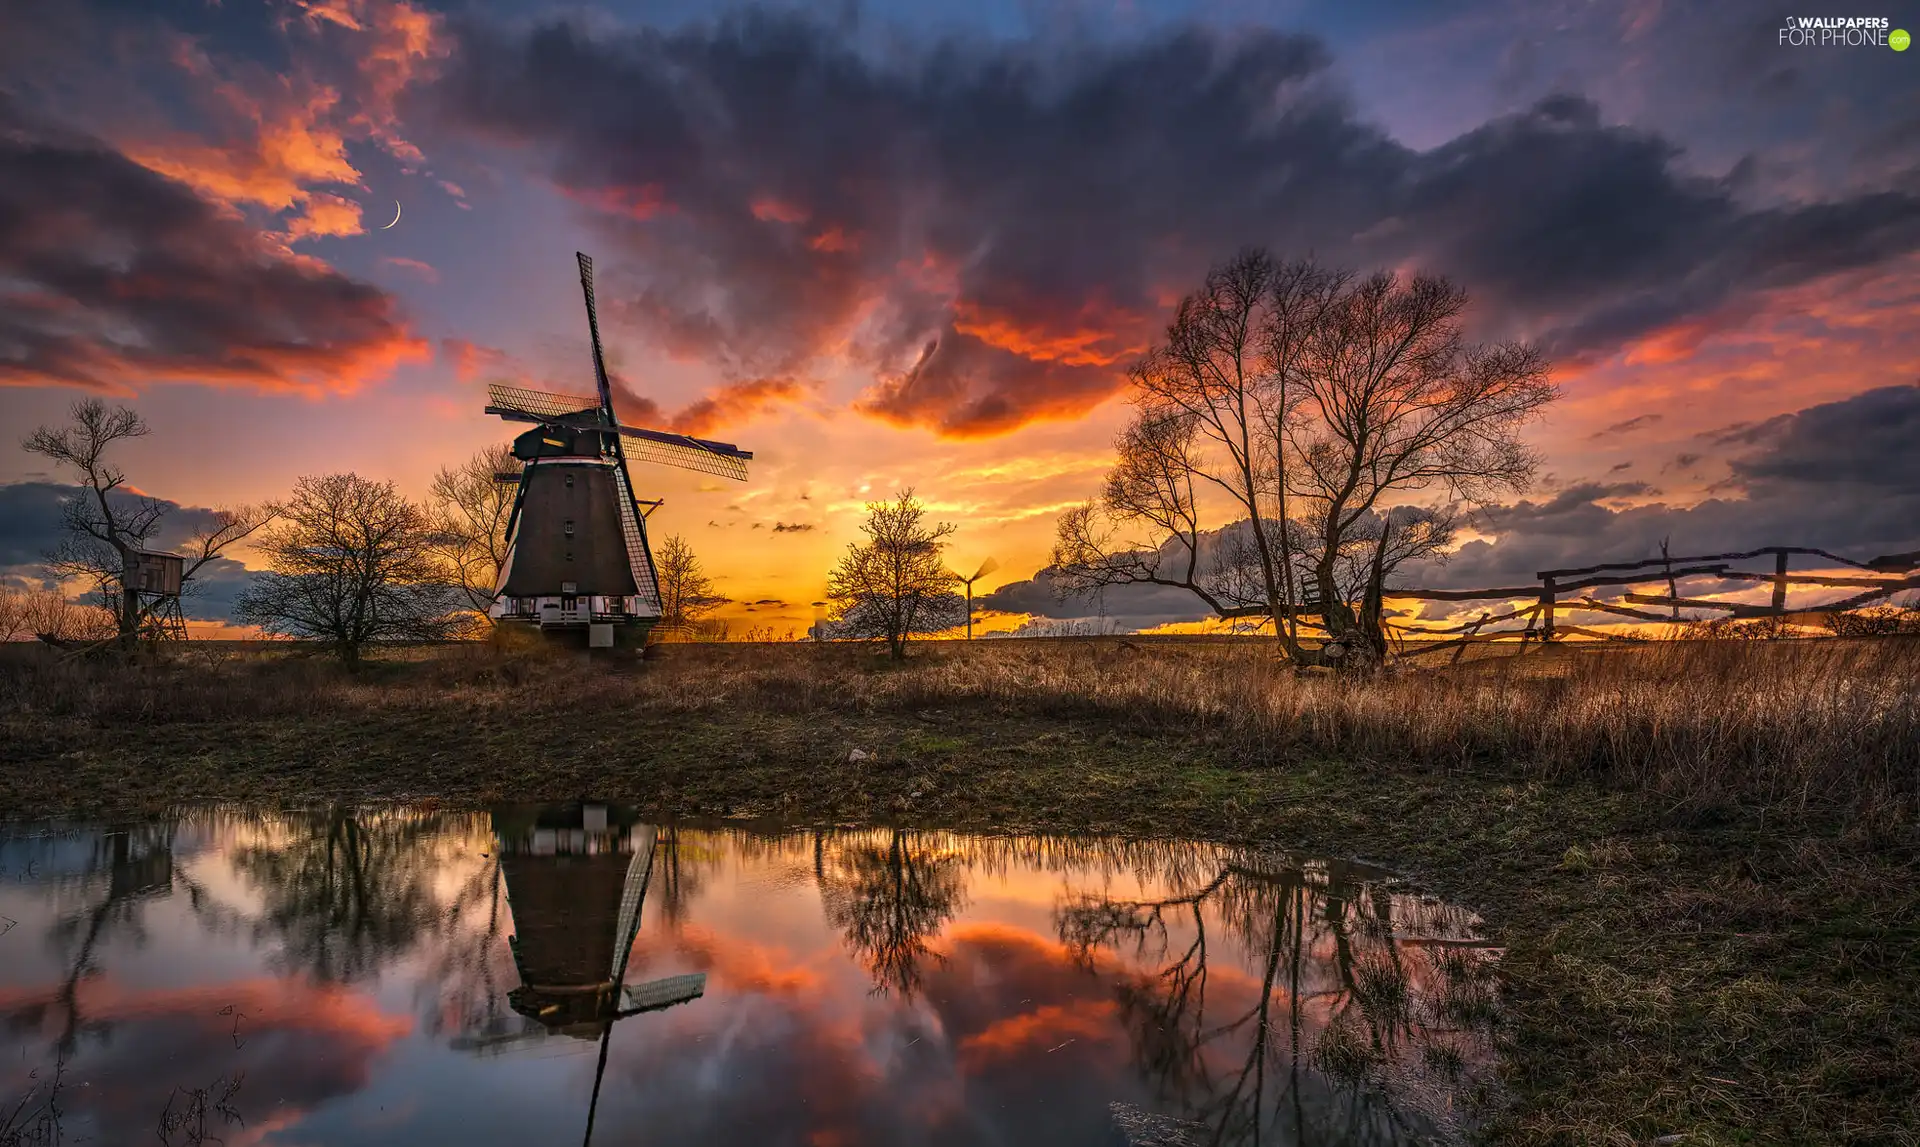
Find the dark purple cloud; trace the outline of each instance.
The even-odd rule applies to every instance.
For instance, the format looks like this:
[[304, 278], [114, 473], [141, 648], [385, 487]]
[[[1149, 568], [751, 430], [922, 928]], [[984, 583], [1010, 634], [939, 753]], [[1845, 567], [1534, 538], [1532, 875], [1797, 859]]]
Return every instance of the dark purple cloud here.
[[800, 17], [751, 12], [675, 31], [603, 31], [557, 22], [518, 32], [470, 22], [425, 102], [444, 132], [527, 148], [618, 245], [608, 304], [672, 350], [741, 373], [791, 372], [842, 351], [874, 374], [866, 413], [960, 437], [1003, 433], [1035, 418], [1072, 417], [1115, 392], [1127, 364], [1206, 266], [1248, 242], [1359, 265], [1419, 266], [1457, 276], [1475, 293], [1480, 334], [1535, 337], [1563, 362], [1586, 358], [1753, 294], [1898, 257], [1920, 247], [1920, 198], [1888, 189], [1764, 207], [1745, 202], [1742, 170], [1701, 176], [1667, 137], [1610, 123], [1592, 101], [1556, 94], [1424, 152], [1407, 149], [1354, 113], [1318, 40], [1267, 30], [1172, 29], [1124, 43], [1054, 46], [931, 42], [883, 56], [858, 54], [841, 30]]
[[0, 92], [0, 385], [63, 385], [120, 391], [158, 381], [186, 381], [305, 391], [347, 390], [426, 350], [408, 332], [391, 297], [313, 260], [291, 255], [261, 232], [185, 185], [141, 166], [110, 146], [41, 118]]
[[[36, 586], [47, 583], [44, 556], [63, 539], [62, 506], [67, 499], [84, 494], [81, 487], [53, 482], [31, 481], [0, 485], [0, 583]], [[203, 564], [195, 574], [182, 603], [184, 616], [198, 620], [230, 621], [233, 603], [256, 574], [237, 561], [222, 557]], [[168, 499], [156, 499], [170, 508], [149, 544], [155, 549], [180, 551], [195, 530], [214, 524], [216, 511], [203, 507], [184, 506]], [[142, 500], [137, 495], [116, 494], [113, 499], [130, 507]]]

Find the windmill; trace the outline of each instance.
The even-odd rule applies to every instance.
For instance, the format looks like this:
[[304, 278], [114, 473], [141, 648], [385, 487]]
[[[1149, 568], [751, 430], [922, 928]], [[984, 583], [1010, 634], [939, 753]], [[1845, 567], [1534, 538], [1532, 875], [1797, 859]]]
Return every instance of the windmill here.
[[512, 453], [523, 465], [518, 473], [496, 476], [517, 485], [507, 527], [507, 543], [490, 614], [500, 621], [533, 625], [548, 633], [586, 635], [588, 646], [641, 643], [660, 614], [658, 585], [645, 531], [646, 514], [660, 504], [635, 497], [628, 458], [744, 481], [752, 454], [727, 443], [619, 424], [615, 413], [598, 328], [591, 258], [576, 252], [588, 319], [598, 397], [537, 391], [498, 384], [490, 385], [487, 413], [535, 426], [515, 439]]
[[965, 585], [967, 618], [967, 639], [972, 640], [973, 614], [973, 586], [977, 580], [999, 568], [997, 559], [989, 557], [981, 565], [972, 576], [953, 575]]
[[689, 1002], [705, 994], [705, 973], [675, 975], [632, 986], [625, 982], [630, 955], [640, 927], [658, 834], [653, 826], [624, 823], [625, 813], [610, 818], [607, 805], [545, 807], [527, 816], [525, 810], [498, 807], [492, 814], [496, 851], [515, 930], [508, 943], [522, 984], [508, 995], [509, 1006], [523, 1018], [520, 1030], [483, 1029], [453, 1039], [454, 1049], [484, 1055], [526, 1052], [549, 1046], [556, 1037], [598, 1042], [598, 1061], [586, 1120], [585, 1143], [590, 1143], [615, 1022]]

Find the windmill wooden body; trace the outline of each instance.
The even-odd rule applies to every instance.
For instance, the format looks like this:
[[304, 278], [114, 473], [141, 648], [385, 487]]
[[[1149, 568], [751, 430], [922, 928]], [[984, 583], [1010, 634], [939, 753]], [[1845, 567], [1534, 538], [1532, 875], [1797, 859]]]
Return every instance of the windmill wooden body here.
[[596, 398], [490, 385], [487, 412], [507, 420], [535, 424], [514, 441], [513, 452], [523, 468], [497, 477], [517, 484], [507, 529], [507, 545], [490, 614], [498, 620], [535, 626], [545, 633], [584, 636], [591, 647], [641, 643], [661, 612], [660, 595], [646, 532], [646, 515], [660, 503], [636, 498], [627, 458], [744, 481], [751, 453], [730, 444], [669, 432], [621, 425], [616, 417], [598, 329], [591, 258], [577, 253], [589, 324], [597, 389]]

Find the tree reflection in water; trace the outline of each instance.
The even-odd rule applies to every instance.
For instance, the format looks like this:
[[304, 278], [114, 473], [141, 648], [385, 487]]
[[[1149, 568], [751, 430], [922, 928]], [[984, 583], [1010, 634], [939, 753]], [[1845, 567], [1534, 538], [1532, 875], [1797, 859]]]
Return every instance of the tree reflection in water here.
[[[1060, 937], [1088, 970], [1120, 961], [1114, 993], [1133, 1040], [1136, 1065], [1161, 1095], [1206, 1127], [1210, 1143], [1257, 1143], [1273, 1136], [1295, 1143], [1395, 1143], [1455, 1126], [1457, 1101], [1482, 1087], [1492, 991], [1488, 951], [1471, 938], [1468, 913], [1390, 890], [1383, 874], [1342, 862], [1295, 863], [1249, 850], [1221, 850], [1212, 865], [1194, 872], [1192, 848], [1175, 845], [1185, 853], [1159, 872], [1166, 894], [1145, 900], [1084, 893], [1066, 894], [1055, 913]], [[1150, 846], [1121, 846], [1149, 871], [1155, 867]]]
[[449, 839], [468, 835], [470, 815], [403, 809], [364, 811], [338, 803], [321, 810], [289, 814], [256, 839], [235, 847], [230, 854], [234, 869], [257, 889], [264, 901], [252, 924], [257, 938], [276, 941], [284, 968], [305, 973], [323, 982], [356, 982], [376, 975], [383, 965], [445, 927], [444, 905], [434, 890], [446, 858], [442, 849]]
[[815, 839], [815, 865], [828, 920], [843, 933], [847, 945], [871, 975], [877, 992], [911, 999], [922, 986], [926, 961], [941, 958], [931, 945], [933, 940], [966, 903], [967, 866], [951, 839], [894, 829], [877, 839], [869, 835]]
[[400, 807], [365, 809], [338, 802], [323, 808], [258, 819], [251, 833], [228, 850], [229, 863], [259, 892], [261, 903], [245, 922], [254, 940], [273, 945], [280, 969], [325, 983], [357, 983], [408, 957], [421, 958], [428, 973], [421, 978], [422, 1023], [429, 1033], [499, 1027], [507, 1023], [506, 991], [516, 981], [503, 939], [508, 920], [487, 814]]

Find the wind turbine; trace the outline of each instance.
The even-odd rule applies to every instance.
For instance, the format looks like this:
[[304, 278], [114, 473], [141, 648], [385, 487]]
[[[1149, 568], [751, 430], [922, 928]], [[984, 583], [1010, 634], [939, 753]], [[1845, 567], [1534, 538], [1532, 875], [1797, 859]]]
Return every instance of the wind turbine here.
[[967, 628], [967, 639], [972, 640], [973, 618], [973, 586], [976, 581], [999, 568], [997, 559], [988, 556], [972, 576], [955, 575], [966, 586]]

